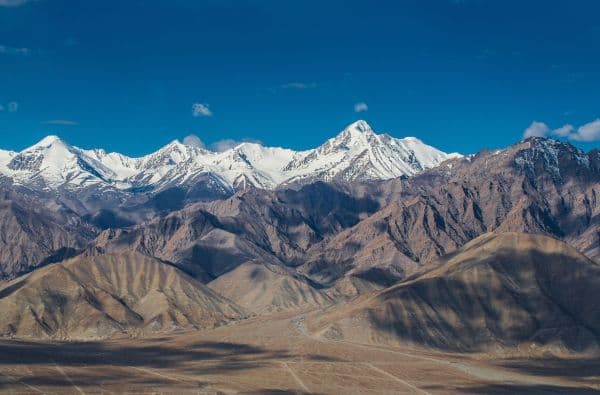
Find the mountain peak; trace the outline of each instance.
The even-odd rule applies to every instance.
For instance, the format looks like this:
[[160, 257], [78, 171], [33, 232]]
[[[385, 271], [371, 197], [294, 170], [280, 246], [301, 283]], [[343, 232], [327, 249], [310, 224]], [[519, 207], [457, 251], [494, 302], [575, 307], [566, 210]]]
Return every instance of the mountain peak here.
[[131, 158], [115, 153], [108, 154], [100, 149], [84, 150], [65, 143], [57, 135], [50, 135], [20, 153], [0, 155], [0, 174], [18, 178], [21, 183], [43, 183], [52, 187], [67, 184], [78, 186], [99, 185], [121, 189], [133, 186], [143, 188], [150, 186], [156, 190], [186, 183], [195, 183], [209, 173], [217, 176], [220, 180], [215, 188], [233, 187], [241, 175], [260, 188], [273, 189], [281, 185], [309, 182], [313, 180], [331, 180], [335, 179], [348, 181], [388, 179], [413, 174], [424, 169], [434, 167], [449, 156], [413, 138], [396, 139], [388, 135], [377, 135], [365, 120], [357, 120], [347, 126], [337, 135], [318, 147], [302, 151], [271, 147], [266, 147], [259, 143], [243, 142], [223, 152], [211, 152], [204, 148], [174, 140], [153, 153], [137, 158]]
[[363, 133], [366, 132], [370, 131], [372, 132], [373, 130], [369, 124], [364, 120], [358, 120], [353, 123], [347, 126], [345, 130], [355, 130]]
[[48, 135], [38, 142], [29, 148], [46, 148], [58, 143], [65, 145], [63, 141], [59, 136], [55, 135]]

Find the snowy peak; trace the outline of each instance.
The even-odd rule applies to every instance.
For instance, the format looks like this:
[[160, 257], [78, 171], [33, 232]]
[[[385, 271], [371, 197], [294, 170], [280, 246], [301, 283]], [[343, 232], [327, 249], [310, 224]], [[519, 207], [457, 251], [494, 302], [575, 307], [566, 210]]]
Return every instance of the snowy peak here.
[[37, 143], [14, 155], [6, 165], [5, 170], [0, 172], [12, 177], [14, 181], [21, 184], [32, 185], [44, 189], [51, 189], [66, 184], [71, 184], [81, 186], [96, 182], [107, 182], [114, 177], [113, 171], [88, 155], [84, 151], [69, 145], [56, 136], [51, 135], [46, 137]]
[[315, 179], [320, 179], [326, 181], [336, 180], [346, 182], [389, 179], [401, 176], [409, 176], [428, 168], [436, 166], [450, 156], [412, 137], [397, 139], [385, 134], [377, 135], [365, 121], [360, 120], [348, 126], [335, 137], [331, 138], [318, 148], [300, 153], [283, 169], [294, 176], [287, 183], [300, 182]]
[[66, 147], [66, 143], [59, 137], [55, 135], [50, 135], [45, 137], [37, 143], [26, 149], [27, 150], [48, 148], [54, 145], [60, 145]]
[[377, 138], [373, 130], [365, 121], [360, 120], [353, 123], [348, 126], [334, 138], [330, 139], [331, 145], [343, 147], [348, 147], [365, 146]]
[[346, 127], [345, 131], [356, 131], [362, 133], [367, 133], [369, 132], [373, 133], [373, 129], [371, 127], [366, 121], [363, 120], [359, 120], [351, 124]]
[[190, 158], [196, 154], [196, 148], [191, 146], [184, 145], [177, 140], [175, 140], [152, 154], [143, 157], [141, 161], [141, 165], [147, 168], [156, 168], [164, 166], [175, 165], [190, 159]]
[[40, 171], [49, 166], [58, 165], [63, 165], [73, 156], [68, 145], [63, 142], [58, 136], [51, 135], [44, 138], [37, 143], [25, 149], [13, 157], [11, 161], [7, 165], [9, 169], [17, 171]]
[[380, 180], [412, 175], [422, 170], [433, 167], [452, 156], [444, 153], [412, 137], [397, 139], [385, 134], [377, 134], [365, 120], [359, 120], [349, 125], [338, 134], [317, 148], [304, 151], [295, 151], [283, 148], [267, 147], [254, 143], [243, 143], [223, 152], [215, 152], [182, 143], [175, 140], [151, 154], [136, 159], [117, 153], [108, 153], [101, 149], [84, 150], [67, 144], [57, 136], [49, 136], [19, 153], [3, 151], [0, 157], [0, 174], [11, 177], [18, 183], [49, 189], [64, 187], [74, 189], [91, 186], [116, 189], [154, 190], [158, 191], [172, 187], [185, 185], [194, 186], [209, 180], [221, 190], [232, 190], [241, 184], [267, 189], [319, 180], [349, 182], [371, 180]]

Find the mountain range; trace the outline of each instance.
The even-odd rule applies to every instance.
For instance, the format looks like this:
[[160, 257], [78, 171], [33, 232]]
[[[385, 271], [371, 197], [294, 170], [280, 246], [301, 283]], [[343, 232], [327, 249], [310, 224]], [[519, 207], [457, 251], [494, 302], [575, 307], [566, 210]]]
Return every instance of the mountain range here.
[[214, 152], [192, 145], [185, 145], [176, 140], [155, 152], [139, 158], [133, 158], [117, 153], [108, 153], [101, 149], [87, 150], [71, 146], [56, 136], [49, 136], [20, 152], [0, 151], [0, 173], [16, 184], [45, 190], [98, 188], [132, 192], [141, 190], [158, 192], [172, 187], [204, 182], [206, 188], [217, 194], [228, 193], [250, 186], [271, 190], [279, 187], [312, 182], [317, 180], [328, 181], [338, 180], [346, 182], [389, 179], [402, 176], [408, 176], [432, 167], [457, 154], [446, 154], [412, 137], [398, 139], [385, 134], [377, 135], [365, 121], [357, 121], [317, 148], [304, 151], [294, 151], [289, 149], [266, 147], [256, 143], [243, 143], [222, 152]]
[[[500, 150], [484, 150], [472, 155], [446, 154], [413, 138], [398, 139], [374, 132], [364, 121], [357, 121], [316, 149], [298, 152], [246, 142], [221, 153], [174, 142], [152, 154], [139, 158], [73, 147], [52, 135], [19, 153], [4, 151], [0, 154], [0, 272], [3, 278], [0, 288], [4, 336], [72, 339], [111, 336], [123, 332], [135, 337], [172, 328], [204, 328], [251, 316], [315, 309], [324, 313], [310, 325], [319, 336], [383, 343], [405, 341], [452, 350], [474, 350], [491, 346], [493, 338], [507, 347], [525, 342], [510, 330], [541, 343], [581, 350], [596, 346], [600, 329], [590, 296], [563, 295], [556, 289], [567, 286], [590, 295], [596, 284], [600, 254], [600, 151], [585, 152], [567, 143], [545, 138], [530, 138]], [[540, 301], [545, 294], [554, 303], [536, 315], [528, 301], [502, 309], [504, 300], [518, 294], [518, 299]], [[461, 309], [469, 316], [467, 329], [455, 325]], [[97, 318], [78, 326], [73, 318], [79, 314]], [[364, 318], [359, 326], [346, 326], [355, 313]], [[420, 329], [406, 324], [408, 315], [418, 319]], [[545, 330], [555, 324], [568, 329], [553, 334]], [[460, 331], [467, 331], [452, 343], [449, 339]], [[564, 284], [551, 280], [558, 275], [564, 277]], [[475, 342], [467, 333], [481, 333]], [[512, 323], [523, 318], [526, 328]], [[457, 294], [461, 300], [452, 301], [448, 296]]]

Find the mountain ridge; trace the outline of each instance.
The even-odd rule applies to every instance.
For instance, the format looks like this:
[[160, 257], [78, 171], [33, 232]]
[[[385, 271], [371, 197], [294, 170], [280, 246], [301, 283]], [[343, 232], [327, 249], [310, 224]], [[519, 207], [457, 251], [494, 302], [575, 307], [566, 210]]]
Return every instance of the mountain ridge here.
[[129, 191], [142, 188], [151, 188], [158, 191], [181, 185], [192, 184], [202, 175], [210, 175], [215, 188], [231, 192], [247, 184], [264, 189], [273, 189], [283, 186], [320, 180], [329, 181], [336, 179], [348, 182], [363, 180], [382, 180], [414, 174], [424, 169], [433, 167], [445, 160], [460, 154], [446, 154], [412, 137], [398, 139], [385, 134], [377, 135], [365, 121], [360, 120], [349, 125], [341, 132], [317, 148], [300, 151], [245, 142], [222, 152], [215, 152], [191, 145], [187, 145], [175, 140], [154, 152], [140, 157], [131, 157], [115, 152], [108, 153], [101, 149], [83, 149], [70, 145], [55, 135], [47, 136], [35, 144], [19, 152], [9, 151], [0, 151], [0, 173], [13, 179], [15, 183], [51, 190], [66, 186], [72, 189], [91, 187], [110, 188], [122, 191]]

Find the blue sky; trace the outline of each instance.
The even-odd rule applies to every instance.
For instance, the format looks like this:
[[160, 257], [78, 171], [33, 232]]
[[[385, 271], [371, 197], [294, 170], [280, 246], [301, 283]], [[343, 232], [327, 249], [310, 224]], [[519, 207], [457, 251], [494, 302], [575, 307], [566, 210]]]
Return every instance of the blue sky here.
[[[556, 130], [585, 150], [597, 147], [599, 138], [594, 122], [600, 115], [600, 1], [537, 1], [447, 0], [383, 1], [171, 0], [124, 1], [0, 0], [0, 148], [21, 149], [48, 134], [57, 134], [76, 146], [101, 147], [134, 155], [150, 152], [174, 139], [196, 134], [208, 145], [227, 139], [257, 139], [266, 144], [300, 149], [316, 146], [356, 119], [366, 119], [375, 129], [398, 137], [413, 135], [446, 151], [473, 152], [483, 148], [498, 148], [518, 141], [533, 121], [544, 123], [529, 133], [551, 134]], [[586, 124], [587, 138], [577, 132]]]

